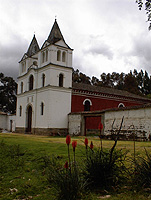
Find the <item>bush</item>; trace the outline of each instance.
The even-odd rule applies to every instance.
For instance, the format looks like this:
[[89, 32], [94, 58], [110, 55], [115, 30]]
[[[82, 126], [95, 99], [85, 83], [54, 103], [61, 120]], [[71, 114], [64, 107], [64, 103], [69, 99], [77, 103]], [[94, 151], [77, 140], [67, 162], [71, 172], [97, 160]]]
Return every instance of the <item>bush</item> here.
[[84, 142], [86, 149], [86, 154], [84, 160], [84, 164], [79, 170], [76, 160], [75, 150], [77, 146], [77, 142], [75, 141], [72, 142], [73, 152], [73, 161], [71, 161], [70, 154], [70, 150], [69, 146], [71, 141], [69, 134], [66, 138], [66, 142], [68, 149], [68, 162], [65, 163], [64, 168], [54, 156], [51, 160], [45, 159], [45, 166], [47, 166], [48, 172], [48, 179], [50, 184], [54, 187], [57, 192], [57, 199], [62, 200], [71, 200], [82, 199], [83, 196], [88, 189], [110, 189], [125, 181], [125, 177], [126, 168], [124, 163], [126, 156], [127, 151], [124, 154], [122, 150], [115, 150], [116, 142], [110, 150], [104, 150], [102, 146], [102, 139], [101, 142], [101, 148], [94, 149], [94, 147], [92, 140], [89, 147], [88, 144], [88, 140], [86, 137]]
[[[151, 188], [151, 154], [148, 153], [147, 150], [145, 150], [146, 154], [146, 158], [139, 157], [138, 159], [134, 161], [134, 171], [132, 181], [133, 185], [139, 189], [142, 188]], [[137, 182], [137, 186], [136, 184]]]
[[86, 186], [86, 183], [83, 178], [81, 173], [79, 172], [78, 167], [78, 166], [74, 164], [69, 167], [67, 162], [66, 162], [64, 167], [63, 167], [60, 165], [58, 163], [56, 158], [52, 158], [49, 163], [50, 164], [48, 170], [48, 180], [53, 187], [54, 187], [56, 192], [57, 192], [57, 199], [62, 200], [71, 200], [81, 199], [82, 195], [85, 191], [84, 190]]
[[67, 135], [66, 140], [67, 147], [68, 153], [68, 162], [65, 163], [64, 167], [58, 162], [57, 158], [54, 157], [48, 161], [48, 159], [45, 159], [45, 164], [46, 166], [49, 165], [48, 170], [48, 180], [50, 183], [55, 189], [57, 193], [57, 199], [62, 200], [74, 200], [81, 199], [84, 193], [85, 193], [85, 189], [87, 185], [87, 183], [83, 177], [83, 173], [81, 173], [76, 162], [75, 150], [76, 150], [77, 145], [77, 141], [73, 141], [72, 143], [73, 151], [73, 161], [71, 161], [70, 153], [70, 149], [69, 146], [71, 142], [71, 139], [69, 135]]
[[109, 189], [112, 187], [114, 187], [123, 182], [124, 179], [125, 181], [126, 175], [126, 168], [124, 163], [126, 155], [126, 151], [124, 154], [122, 151], [123, 150], [115, 150], [114, 148], [113, 153], [111, 150], [107, 150], [95, 149], [96, 150], [87, 149], [87, 154], [86, 158], [84, 162], [85, 164], [85, 178], [88, 179], [89, 185], [91, 188], [96, 189]]

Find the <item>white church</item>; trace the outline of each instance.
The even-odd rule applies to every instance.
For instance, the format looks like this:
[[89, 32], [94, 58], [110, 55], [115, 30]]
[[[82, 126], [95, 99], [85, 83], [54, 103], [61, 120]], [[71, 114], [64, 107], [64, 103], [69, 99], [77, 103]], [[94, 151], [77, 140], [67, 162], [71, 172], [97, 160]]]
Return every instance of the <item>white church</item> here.
[[63, 133], [67, 132], [68, 122], [68, 115], [71, 111], [71, 104], [72, 82], [72, 49], [67, 45], [60, 30], [56, 20], [55, 21], [47, 39], [44, 43], [40, 49], [35, 36], [35, 34], [33, 38], [27, 51], [23, 56], [19, 64], [18, 90], [17, 99], [16, 122], [16, 132], [39, 134], [47, 134], [48, 132]]
[[[113, 127], [112, 128], [113, 119], [116, 119], [115, 127], [118, 128], [121, 121], [121, 117], [125, 116], [122, 130], [125, 135], [130, 131], [131, 134], [132, 130], [128, 129], [135, 126], [135, 132], [141, 139], [146, 140], [151, 136], [151, 100], [125, 91], [111, 88], [102, 88], [104, 87], [76, 83], [72, 83], [72, 54], [73, 50], [66, 43], [57, 23], [56, 19], [47, 39], [40, 49], [35, 34], [32, 40], [27, 51], [23, 56], [19, 64], [18, 88], [17, 97], [16, 119], [11, 117], [6, 117], [5, 113], [0, 114], [0, 119], [3, 117], [8, 130], [23, 133], [29, 133], [43, 135], [67, 134], [68, 132], [72, 135], [87, 135], [89, 130], [98, 130], [98, 126], [100, 119], [104, 126], [103, 131], [106, 135], [112, 131]], [[0, 126], [4, 127], [3, 122]]]

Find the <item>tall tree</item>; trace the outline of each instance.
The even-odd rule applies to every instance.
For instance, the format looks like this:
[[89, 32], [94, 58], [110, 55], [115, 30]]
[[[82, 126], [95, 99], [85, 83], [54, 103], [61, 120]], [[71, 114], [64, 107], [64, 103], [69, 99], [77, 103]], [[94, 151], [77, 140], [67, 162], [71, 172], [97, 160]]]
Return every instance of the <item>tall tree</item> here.
[[86, 75], [81, 72], [80, 73], [78, 69], [75, 71], [74, 69], [72, 74], [73, 82], [80, 83], [91, 84], [91, 78], [90, 77]]
[[11, 77], [5, 77], [3, 73], [0, 73], [0, 110], [6, 112], [13, 114], [16, 112], [16, 98], [17, 88], [17, 84], [13, 78]]
[[107, 74], [103, 72], [100, 76], [100, 79], [97, 78], [93, 76], [92, 78], [91, 78], [86, 75], [82, 73], [77, 69], [76, 71], [73, 71], [73, 82], [90, 84], [93, 85], [97, 86], [108, 87], [123, 90], [125, 90], [135, 94], [151, 97], [151, 75], [150, 78], [146, 70], [144, 73], [142, 69], [139, 73], [135, 68], [133, 72], [131, 71], [127, 74], [126, 74], [122, 72], [121, 74], [114, 72], [113, 71], [111, 75], [110, 73]]
[[140, 94], [136, 78], [135, 77], [132, 73], [131, 71], [130, 73], [129, 73], [125, 76], [123, 89], [132, 93], [136, 94]]

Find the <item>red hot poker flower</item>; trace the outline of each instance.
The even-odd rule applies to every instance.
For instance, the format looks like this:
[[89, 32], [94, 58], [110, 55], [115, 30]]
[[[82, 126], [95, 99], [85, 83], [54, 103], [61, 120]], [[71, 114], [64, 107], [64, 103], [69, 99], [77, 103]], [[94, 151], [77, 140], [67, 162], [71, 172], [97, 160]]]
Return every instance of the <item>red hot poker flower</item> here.
[[100, 130], [104, 129], [103, 128], [103, 125], [100, 121], [98, 128]]
[[72, 144], [73, 150], [74, 152], [77, 145], [77, 141], [73, 141]]
[[85, 142], [84, 143], [87, 149], [88, 142], [88, 139], [86, 138], [85, 137]]
[[92, 141], [91, 142], [90, 147], [92, 150], [94, 146]]
[[67, 160], [64, 166], [67, 170], [68, 168], [68, 163]]
[[66, 143], [68, 146], [71, 142], [71, 138], [70, 135], [67, 135], [66, 138]]

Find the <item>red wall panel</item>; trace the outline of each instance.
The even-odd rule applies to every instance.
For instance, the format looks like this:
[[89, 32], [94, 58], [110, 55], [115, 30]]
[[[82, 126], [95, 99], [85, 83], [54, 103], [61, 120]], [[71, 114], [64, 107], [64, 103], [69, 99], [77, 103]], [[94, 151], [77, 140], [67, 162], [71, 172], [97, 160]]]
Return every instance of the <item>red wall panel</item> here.
[[90, 107], [90, 111], [102, 110], [110, 108], [117, 108], [119, 104], [119, 103], [123, 103], [126, 107], [128, 106], [132, 106], [139, 105], [143, 104], [143, 103], [135, 101], [129, 100], [112, 99], [95, 97], [84, 95], [86, 96], [78, 95], [74, 95], [73, 93], [72, 97], [72, 101], [71, 112], [79, 112], [84, 111], [84, 107], [83, 102], [85, 99], [90, 99], [92, 103], [92, 106]]

